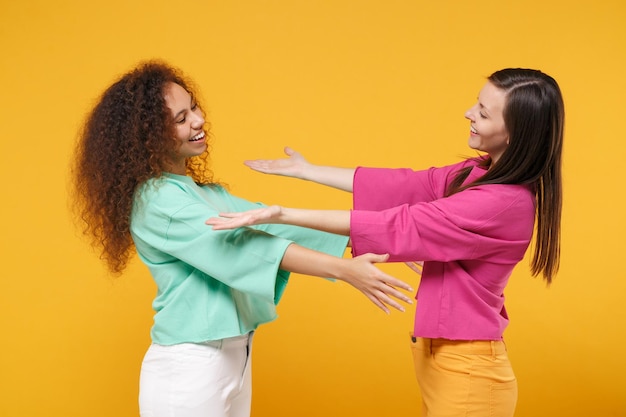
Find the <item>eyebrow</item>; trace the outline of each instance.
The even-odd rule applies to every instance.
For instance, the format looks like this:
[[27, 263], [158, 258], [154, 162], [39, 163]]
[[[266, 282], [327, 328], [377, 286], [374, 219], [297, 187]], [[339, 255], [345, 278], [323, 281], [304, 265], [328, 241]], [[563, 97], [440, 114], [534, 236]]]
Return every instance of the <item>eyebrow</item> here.
[[174, 120], [178, 119], [180, 116], [186, 114], [187, 110], [188, 109], [184, 109], [180, 111], [174, 115]]

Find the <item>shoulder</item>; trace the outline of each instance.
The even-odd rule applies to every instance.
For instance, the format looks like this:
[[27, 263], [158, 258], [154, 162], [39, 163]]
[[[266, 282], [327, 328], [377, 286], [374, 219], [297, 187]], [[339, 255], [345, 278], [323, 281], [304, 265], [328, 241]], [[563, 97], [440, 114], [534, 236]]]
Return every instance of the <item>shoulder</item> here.
[[164, 175], [158, 178], [154, 178], [150, 179], [140, 186], [137, 191], [135, 197], [135, 204], [134, 211], [136, 215], [140, 213], [147, 215], [158, 213], [164, 214], [168, 216], [184, 208], [194, 205], [206, 206], [228, 198], [228, 193], [224, 188], [218, 185], [214, 186], [200, 186], [194, 183], [190, 177], [178, 176]]
[[471, 168], [479, 166], [481, 158], [472, 158], [451, 164], [440, 166], [432, 166], [428, 168], [418, 170], [411, 168], [388, 168], [366, 167], [360, 166], [356, 168], [355, 175], [355, 181], [359, 180], [367, 182], [372, 181], [388, 181], [394, 183], [397, 181], [444, 181], [449, 178], [453, 177], [465, 168]]
[[432, 166], [425, 171], [429, 172], [432, 175], [443, 175], [448, 176], [457, 174], [461, 171], [465, 169], [480, 168], [480, 164], [483, 158], [480, 157], [476, 157], [474, 158], [470, 158], [457, 162], [445, 165], [437, 166]]
[[137, 197], [154, 199], [161, 200], [169, 199], [175, 196], [181, 197], [185, 195], [195, 195], [202, 192], [210, 191], [216, 194], [225, 195], [229, 195], [227, 191], [220, 185], [196, 185], [190, 177], [182, 176], [164, 175], [157, 178], [152, 178], [148, 180], [139, 187], [137, 191]]
[[443, 166], [435, 167], [431, 167], [428, 171], [432, 182], [444, 187], [444, 191], [457, 176], [463, 172], [467, 172], [466, 183], [470, 177], [471, 178], [483, 176], [485, 172], [484, 168], [480, 164], [483, 158], [477, 157], [462, 160], [462, 161]]

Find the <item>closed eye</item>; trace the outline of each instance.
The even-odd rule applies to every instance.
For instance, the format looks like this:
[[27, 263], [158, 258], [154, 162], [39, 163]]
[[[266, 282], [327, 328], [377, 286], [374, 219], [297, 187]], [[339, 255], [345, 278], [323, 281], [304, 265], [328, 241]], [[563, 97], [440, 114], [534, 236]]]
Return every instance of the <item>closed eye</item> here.
[[[198, 107], [198, 106], [197, 102], [193, 102], [190, 107], [191, 111], [195, 111]], [[174, 123], [181, 124], [185, 123], [186, 119], [187, 118], [183, 115], [182, 119], [179, 119]], [[185, 110], [180, 113], [184, 113], [188, 112]]]

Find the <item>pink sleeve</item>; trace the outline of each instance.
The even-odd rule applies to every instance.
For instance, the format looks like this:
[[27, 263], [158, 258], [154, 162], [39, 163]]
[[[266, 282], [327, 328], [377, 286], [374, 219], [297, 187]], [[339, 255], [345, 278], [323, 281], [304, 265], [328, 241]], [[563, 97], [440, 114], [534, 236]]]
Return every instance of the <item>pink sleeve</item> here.
[[417, 260], [446, 262], [456, 260], [485, 259], [495, 262], [517, 262], [522, 259], [532, 236], [534, 221], [534, 199], [527, 187], [508, 185], [487, 185], [469, 189], [446, 198], [411, 205], [406, 204], [380, 211], [352, 210], [351, 215], [351, 239], [354, 256], [366, 253], [389, 253], [391, 263]]
[[358, 167], [355, 173], [353, 183], [353, 208], [359, 210], [381, 210], [405, 204], [415, 204], [421, 202], [428, 202], [443, 197], [447, 186], [456, 172], [469, 162], [465, 161], [461, 163], [441, 168], [430, 168], [426, 170], [416, 171], [409, 169], [370, 168]]

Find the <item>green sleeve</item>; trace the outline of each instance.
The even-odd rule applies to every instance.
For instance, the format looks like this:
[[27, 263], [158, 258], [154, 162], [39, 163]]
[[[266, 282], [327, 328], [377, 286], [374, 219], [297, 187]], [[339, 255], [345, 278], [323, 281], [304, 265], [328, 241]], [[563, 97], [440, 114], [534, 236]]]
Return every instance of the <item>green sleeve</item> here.
[[[290, 240], [304, 247], [338, 257], [342, 257], [345, 251], [349, 237], [329, 233], [297, 226], [276, 224], [268, 224], [264, 225], [253, 226], [256, 230], [260, 230], [275, 236]], [[220, 191], [224, 193], [224, 197], [233, 211], [244, 211], [257, 208], [264, 207], [262, 203], [253, 203], [232, 195], [221, 189]], [[289, 273], [286, 271], [281, 270], [281, 275], [285, 278], [277, 280], [275, 302], [279, 301], [284, 291]]]
[[218, 210], [195, 196], [166, 185], [151, 195], [147, 195], [141, 208], [133, 217], [132, 226], [133, 236], [142, 258], [152, 270], [162, 271], [161, 275], [166, 275], [169, 263], [178, 272], [181, 268], [196, 269], [233, 289], [276, 302], [283, 290], [288, 274], [279, 270], [279, 266], [285, 251], [292, 242], [287, 239], [276, 237], [262, 231], [246, 228], [228, 231], [215, 231], [204, 223], [207, 218], [218, 214]]

